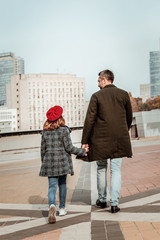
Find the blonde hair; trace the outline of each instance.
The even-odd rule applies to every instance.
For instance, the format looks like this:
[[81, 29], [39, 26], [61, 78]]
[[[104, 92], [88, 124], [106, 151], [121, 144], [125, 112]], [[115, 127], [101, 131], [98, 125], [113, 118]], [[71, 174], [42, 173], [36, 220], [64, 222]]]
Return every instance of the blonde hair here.
[[53, 130], [59, 128], [61, 126], [65, 126], [65, 120], [61, 115], [61, 117], [54, 121], [50, 121], [47, 119], [44, 124], [43, 127], [44, 130]]

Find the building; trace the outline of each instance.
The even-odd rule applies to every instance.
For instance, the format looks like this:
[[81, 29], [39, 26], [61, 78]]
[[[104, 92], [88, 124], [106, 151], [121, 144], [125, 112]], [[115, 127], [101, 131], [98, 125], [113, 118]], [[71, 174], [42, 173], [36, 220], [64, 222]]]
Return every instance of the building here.
[[131, 126], [136, 125], [137, 131], [137, 136], [141, 138], [157, 136], [160, 136], [160, 120], [159, 122], [160, 116], [160, 109], [155, 109], [150, 111], [134, 112], [133, 115], [133, 119], [135, 119], [135, 125], [133, 121]]
[[160, 120], [159, 122], [160, 116], [160, 109], [156, 109], [149, 111], [139, 112], [133, 113], [133, 117], [135, 118], [138, 135], [138, 137], [143, 138], [147, 137], [151, 137], [160, 136]]
[[160, 51], [153, 51], [155, 52], [150, 52], [150, 90], [151, 88], [150, 93], [151, 97], [155, 97], [159, 95], [160, 95]]
[[146, 100], [150, 98], [150, 84], [149, 83], [147, 84], [140, 84], [140, 96], [142, 99], [143, 104]]
[[129, 132], [131, 139], [139, 138], [138, 137], [137, 126], [136, 121], [136, 117], [135, 119], [134, 114], [133, 112], [133, 117], [131, 127], [129, 131]]
[[81, 126], [84, 124], [85, 110], [85, 82], [84, 78], [77, 77], [76, 75], [66, 74], [33, 74], [23, 75], [19, 74], [11, 77], [11, 82], [7, 84], [7, 104], [8, 108], [17, 108], [17, 118], [18, 130], [35, 130], [43, 128], [43, 124], [46, 119], [46, 113], [49, 108], [55, 105], [60, 105], [64, 110], [63, 114], [66, 121], [66, 125], [72, 127], [77, 126]]
[[0, 56], [0, 106], [2, 106], [6, 105], [6, 84], [10, 82], [11, 78], [12, 75], [17, 74], [24, 74], [24, 61], [22, 58], [14, 56], [16, 55], [10, 52], [6, 52], [8, 53], [1, 53]]
[[149, 111], [133, 112], [133, 118], [132, 125], [130, 130], [130, 134], [131, 138], [138, 138], [155, 137], [160, 136], [160, 120], [159, 122], [160, 116], [160, 109], [156, 109]]
[[17, 113], [16, 109], [7, 109], [3, 108], [5, 109], [0, 109], [0, 132], [6, 132], [17, 131]]

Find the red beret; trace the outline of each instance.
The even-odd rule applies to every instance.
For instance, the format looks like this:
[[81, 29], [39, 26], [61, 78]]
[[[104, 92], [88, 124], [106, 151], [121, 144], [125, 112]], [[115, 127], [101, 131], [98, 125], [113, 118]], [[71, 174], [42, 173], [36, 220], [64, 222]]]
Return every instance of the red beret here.
[[63, 111], [62, 107], [58, 106], [55, 106], [51, 108], [47, 111], [46, 115], [48, 120], [50, 121], [54, 121], [61, 117], [63, 112]]

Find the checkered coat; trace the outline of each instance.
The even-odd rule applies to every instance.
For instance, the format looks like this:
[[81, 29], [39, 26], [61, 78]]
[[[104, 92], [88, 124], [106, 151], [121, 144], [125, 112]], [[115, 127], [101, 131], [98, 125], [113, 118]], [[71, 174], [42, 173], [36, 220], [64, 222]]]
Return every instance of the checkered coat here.
[[41, 145], [41, 160], [42, 162], [40, 171], [39, 175], [42, 176], [48, 177], [59, 176], [69, 174], [73, 175], [74, 174], [72, 161], [71, 154], [74, 154], [80, 156], [84, 156], [85, 154], [85, 149], [78, 148], [73, 146], [71, 141], [70, 134], [70, 129], [66, 126], [62, 127], [57, 128], [59, 129], [49, 130], [43, 130], [42, 134]]

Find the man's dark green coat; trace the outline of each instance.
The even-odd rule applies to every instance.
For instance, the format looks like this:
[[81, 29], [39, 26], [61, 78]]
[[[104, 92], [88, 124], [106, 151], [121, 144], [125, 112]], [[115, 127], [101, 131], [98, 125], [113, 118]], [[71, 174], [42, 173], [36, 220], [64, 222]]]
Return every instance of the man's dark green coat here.
[[82, 137], [82, 144], [89, 144], [89, 160], [91, 161], [124, 157], [131, 157], [132, 155], [131, 144], [130, 140], [129, 131], [132, 121], [132, 109], [129, 96], [127, 92], [123, 90], [116, 87], [116, 86], [112, 84], [106, 86], [102, 89], [92, 95], [88, 108], [84, 125]]

